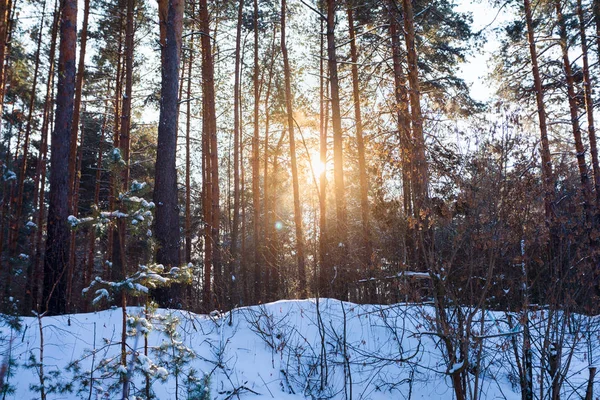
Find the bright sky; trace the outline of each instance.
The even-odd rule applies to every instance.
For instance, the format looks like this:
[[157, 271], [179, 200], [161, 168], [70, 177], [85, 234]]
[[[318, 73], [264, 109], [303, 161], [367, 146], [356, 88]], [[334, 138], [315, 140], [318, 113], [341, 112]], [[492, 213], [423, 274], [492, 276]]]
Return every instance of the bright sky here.
[[488, 62], [491, 56], [498, 49], [499, 44], [495, 37], [493, 30], [510, 19], [510, 14], [506, 8], [500, 11], [491, 7], [486, 0], [457, 0], [457, 11], [466, 12], [470, 12], [473, 16], [473, 20], [472, 31], [477, 32], [483, 28], [485, 36], [484, 45], [475, 50], [473, 55], [468, 57], [466, 62], [462, 67], [460, 75], [471, 87], [471, 94], [474, 99], [482, 101], [488, 100], [494, 94], [495, 88], [491, 81], [487, 80], [487, 76], [491, 71]]

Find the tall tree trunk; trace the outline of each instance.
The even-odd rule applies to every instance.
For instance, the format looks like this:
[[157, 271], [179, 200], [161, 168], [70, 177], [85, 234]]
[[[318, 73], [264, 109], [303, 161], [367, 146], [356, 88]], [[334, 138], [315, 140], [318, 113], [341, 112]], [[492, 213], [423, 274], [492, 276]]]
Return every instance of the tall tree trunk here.
[[[218, 157], [214, 78], [214, 64], [212, 50], [211, 38], [207, 33], [201, 36], [202, 54], [202, 65], [204, 132], [207, 142], [208, 167], [207, 176], [210, 182], [210, 200], [207, 205], [210, 209], [210, 214], [206, 220], [210, 234], [205, 240], [210, 243], [212, 253], [210, 257], [205, 257], [205, 268], [203, 302], [205, 309], [211, 308], [211, 270], [215, 275], [220, 268], [219, 232], [220, 224], [219, 190]], [[210, 32], [210, 26], [207, 0], [200, 0], [200, 30], [206, 33]]]
[[76, 173], [77, 151], [77, 145], [79, 126], [82, 92], [85, 69], [85, 60], [87, 37], [88, 22], [89, 14], [90, 0], [85, 0], [84, 4], [83, 23], [81, 33], [80, 49], [76, 80], [75, 95], [73, 118], [69, 156], [69, 181], [71, 185], [69, 192], [69, 205], [70, 211], [74, 216], [74, 210], [77, 206], [73, 201], [73, 192]]
[[41, 274], [42, 248], [45, 202], [46, 163], [47, 159], [48, 141], [48, 134], [51, 117], [51, 110], [53, 102], [53, 95], [56, 46], [58, 34], [61, 11], [58, 0], [55, 0], [49, 57], [49, 63], [48, 76], [42, 117], [41, 140], [34, 185], [34, 204], [36, 205], [37, 213], [36, 221], [37, 227], [34, 240], [34, 250], [33, 269], [31, 277], [27, 278], [26, 292], [29, 296], [25, 308], [29, 310], [33, 309], [41, 311], [38, 302], [39, 287]]
[[[239, 155], [240, 141], [240, 75], [241, 53], [241, 38], [243, 19], [243, 12], [244, 0], [239, 0], [237, 22], [236, 38], [235, 59], [234, 96], [234, 148], [233, 152], [234, 162], [234, 192], [233, 215], [233, 222], [231, 240], [231, 261], [230, 274], [234, 274], [239, 268], [239, 244], [240, 204], [240, 159]], [[228, 297], [233, 298], [231, 292]]]
[[415, 44], [414, 16], [413, 11], [412, 0], [403, 0], [403, 7], [404, 27], [407, 55], [409, 89], [409, 96], [410, 102], [413, 146], [411, 159], [413, 170], [411, 181], [413, 188], [412, 192], [414, 199], [414, 214], [417, 220], [422, 222], [422, 218], [426, 207], [428, 178], [423, 130], [423, 120], [420, 102], [420, 87], [418, 73], [418, 61]]
[[[74, 106], [69, 159], [69, 180], [71, 191], [69, 197], [69, 207], [71, 215], [78, 216], [78, 189], [80, 177], [80, 171], [81, 159], [83, 148], [84, 132], [81, 128], [81, 137], [79, 147], [77, 146], [77, 142], [80, 120], [80, 114], [83, 84], [85, 71], [85, 60], [89, 14], [90, 6], [90, 0], [85, 0], [84, 4], [83, 21], [81, 35], [79, 58], [76, 79]], [[67, 307], [71, 307], [72, 296], [73, 274], [76, 262], [76, 234], [73, 230], [71, 234], [68, 277], [67, 288]], [[80, 156], [77, 157], [78, 147]]]
[[[0, 115], [4, 114], [3, 113], [4, 102], [6, 83], [6, 74], [5, 61], [7, 60], [8, 46], [8, 39], [10, 36], [10, 32], [12, 24], [11, 21], [11, 13], [13, 6], [12, 0], [0, 0]], [[0, 124], [0, 134], [2, 125]]]
[[[120, 89], [122, 96], [119, 119], [120, 120], [118, 133], [119, 137], [118, 144], [123, 164], [120, 168], [120, 176], [115, 176], [113, 180], [116, 184], [114, 189], [116, 193], [123, 192], [127, 192], [129, 181], [130, 139], [131, 121], [131, 113], [133, 78], [134, 44], [134, 38], [135, 0], [126, 0], [126, 17], [125, 38], [124, 61], [123, 70], [125, 81], [124, 94], [122, 89]], [[120, 217], [116, 222], [116, 225], [113, 237], [112, 258], [112, 276], [118, 280], [123, 280], [127, 275], [126, 235], [127, 231], [126, 221]], [[116, 196], [115, 201], [121, 212], [126, 213], [127, 211], [124, 203]]]
[[[405, 73], [402, 64], [402, 51], [401, 47], [400, 34], [403, 30], [399, 24], [402, 18], [399, 11], [396, 2], [390, 0], [388, 6], [390, 10], [390, 29], [393, 69], [395, 89], [394, 90], [396, 105], [396, 120], [400, 145], [399, 146], [402, 174], [403, 208], [405, 217], [410, 218], [413, 214], [411, 180], [411, 171], [413, 170], [411, 158], [411, 120], [409, 110], [408, 90], [407, 90]], [[414, 234], [411, 224], [407, 224], [406, 232], [403, 239], [404, 253], [402, 261], [405, 267], [415, 262], [415, 255]]]
[[300, 288], [299, 297], [305, 297], [307, 292], [306, 287], [305, 245], [301, 211], [296, 152], [294, 132], [295, 132], [292, 102], [291, 81], [291, 74], [286, 43], [286, 0], [281, 0], [281, 49], [283, 58], [284, 70], [285, 92], [285, 98], [290, 147], [291, 169], [293, 186], [295, 230], [296, 234], [296, 250], [298, 274]]
[[395, 88], [394, 92], [395, 94], [397, 119], [397, 125], [399, 136], [402, 168], [403, 202], [404, 211], [405, 215], [412, 215], [412, 209], [411, 179], [410, 172], [412, 170], [410, 156], [410, 117], [408, 104], [408, 92], [406, 86], [406, 80], [402, 65], [402, 56], [400, 40], [400, 35], [401, 29], [398, 22], [401, 17], [398, 12], [396, 3], [390, 0], [390, 31], [392, 50], [392, 54]]
[[212, 256], [212, 250], [211, 227], [212, 197], [210, 160], [210, 139], [208, 135], [206, 113], [206, 105], [203, 101], [202, 110], [203, 117], [202, 126], [202, 174], [203, 178], [202, 195], [204, 234], [204, 249], [203, 290], [202, 304], [205, 311], [209, 311], [212, 304], [211, 284]]
[[[185, 212], [185, 262], [190, 264], [192, 257], [192, 249], [191, 210], [191, 126], [192, 80], [192, 76], [194, 57], [194, 35], [191, 35], [189, 42], [189, 55], [187, 69], [187, 97], [186, 112], [186, 151], [185, 168], [186, 174], [185, 179], [186, 189]], [[191, 14], [192, 18], [195, 18], [195, 3], [192, 4]]]
[[[114, 149], [119, 148], [120, 136], [121, 96], [122, 93], [123, 67], [122, 57], [123, 41], [123, 24], [125, 17], [125, 13], [120, 13], [119, 22], [119, 33], [117, 51], [116, 57], [117, 61], [114, 97], [113, 145]], [[104, 261], [105, 269], [110, 265], [106, 262], [114, 256], [114, 250], [115, 240], [118, 240], [118, 231], [111, 223], [108, 230], [108, 243]], [[109, 210], [115, 210], [116, 199], [118, 196], [118, 188], [115, 174], [110, 174], [109, 181], [109, 188], [110, 192], [109, 199]], [[114, 267], [109, 270], [105, 270], [106, 278], [116, 280], [119, 273]]]
[[[105, 107], [98, 148], [98, 153], [96, 167], [95, 181], [93, 203], [94, 206], [99, 207], [102, 170], [104, 145], [105, 136], [108, 118], [108, 103]], [[95, 227], [90, 227], [88, 239], [88, 250], [87, 263], [84, 275], [84, 283], [88, 284], [94, 272], [95, 258], [95, 248], [96, 236]], [[84, 312], [87, 312], [88, 303], [87, 300], [84, 304]], [[106, 92], [110, 92], [110, 86]]]
[[[28, 113], [25, 131], [25, 138], [23, 148], [23, 154], [21, 162], [19, 166], [19, 176], [16, 200], [15, 198], [16, 205], [14, 221], [12, 232], [12, 237], [9, 241], [11, 245], [10, 252], [11, 257], [15, 257], [17, 252], [18, 237], [21, 224], [21, 219], [24, 191], [25, 176], [27, 171], [27, 160], [29, 153], [29, 148], [30, 136], [33, 120], [33, 113], [35, 106], [40, 59], [41, 45], [43, 36], [46, 7], [46, 1], [43, 2], [42, 15], [38, 35], [35, 56], [35, 62], [32, 86], [30, 94]], [[31, 279], [31, 263], [27, 270], [27, 279]], [[7, 277], [10, 278], [11, 274]]]
[[593, 17], [595, 25], [596, 35], [595, 34], [598, 55], [599, 54], [600, 56], [600, 0], [593, 0]]
[[347, 9], [351, 54], [351, 66], [353, 93], [357, 148], [359, 169], [360, 195], [360, 201], [363, 245], [364, 249], [362, 253], [362, 267], [365, 269], [367, 278], [371, 274], [372, 264], [372, 243], [370, 221], [370, 215], [368, 199], [368, 184], [366, 168], [365, 151], [363, 132], [358, 69], [358, 52], [356, 42], [353, 11], [348, 1]]
[[579, 171], [583, 195], [584, 207], [587, 219], [590, 217], [591, 195], [591, 188], [585, 156], [585, 149], [582, 140], [581, 130], [579, 122], [579, 115], [574, 82], [573, 74], [568, 52], [569, 51], [568, 44], [567, 29], [562, 10], [562, 4], [561, 0], [555, 0], [555, 5], [557, 16], [557, 20], [559, 31], [559, 41], [562, 53], [563, 63], [567, 88], [570, 117], [575, 145], [577, 162]]
[[524, 0], [524, 5], [526, 20], [529, 48], [532, 65], [532, 73], [534, 80], [534, 85], [536, 96], [537, 108], [539, 123], [541, 143], [542, 168], [542, 172], [544, 184], [544, 204], [546, 224], [549, 228], [552, 224], [553, 218], [552, 202], [553, 204], [553, 188], [552, 165], [547, 130], [546, 113], [541, 79], [539, 69], [537, 53], [534, 32], [533, 20], [530, 0]]
[[252, 182], [253, 204], [253, 236], [254, 258], [253, 268], [254, 272], [255, 292], [255, 301], [262, 301], [263, 291], [262, 273], [261, 266], [259, 237], [260, 227], [260, 199], [259, 178], [260, 174], [259, 169], [259, 114], [260, 98], [259, 75], [260, 71], [259, 64], [259, 30], [258, 17], [259, 13], [258, 0], [254, 0], [253, 28], [254, 30], [254, 68], [253, 75], [254, 97], [254, 125], [252, 145]]
[[60, 314], [66, 312], [66, 291], [69, 243], [69, 229], [67, 219], [69, 214], [68, 203], [69, 186], [68, 177], [68, 164], [73, 112], [76, 64], [77, 24], [77, 0], [63, 0], [60, 33], [59, 59], [58, 70], [58, 89], [56, 99], [55, 126], [51, 142], [51, 161], [52, 173], [50, 177], [50, 190], [48, 214], [46, 249], [44, 267], [44, 308], [51, 314]]
[[274, 26], [271, 45], [271, 56], [269, 64], [267, 87], [264, 104], [265, 110], [265, 128], [264, 147], [263, 188], [264, 242], [264, 251], [263, 255], [264, 261], [264, 271], [265, 301], [271, 301], [275, 299], [278, 291], [277, 278], [276, 262], [272, 246], [273, 222], [273, 204], [270, 200], [270, 179], [268, 171], [269, 160], [270, 153], [269, 149], [270, 131], [270, 120], [271, 114], [269, 109], [272, 88], [274, 60], [276, 55], [275, 42], [277, 26]]
[[335, 261], [336, 274], [334, 276], [334, 293], [337, 298], [343, 300], [347, 298], [347, 262], [346, 258], [347, 252], [347, 217], [345, 193], [343, 159], [343, 133], [341, 123], [341, 118], [338, 76], [335, 37], [335, 0], [327, 0], [327, 43], [332, 116], [333, 134], [334, 176], [336, 216], [336, 225], [335, 246], [337, 255]]
[[323, 32], [325, 29], [324, 19], [321, 17], [320, 54], [320, 88], [319, 92], [320, 110], [320, 119], [319, 152], [320, 162], [324, 167], [319, 176], [319, 263], [318, 290], [319, 296], [323, 296], [327, 297], [331, 296], [331, 289], [330, 285], [332, 276], [331, 266], [329, 254], [329, 249], [327, 229], [327, 174], [326, 170], [327, 158], [327, 132], [329, 116], [329, 104], [327, 100], [329, 92], [326, 82], [325, 54], [325, 36]]
[[585, 105], [588, 127], [588, 133], [594, 178], [594, 186], [596, 194], [596, 213], [600, 208], [600, 167], [598, 159], [598, 152], [594, 120], [594, 106], [592, 96], [592, 88], [589, 65], [588, 54], [588, 46], [585, 28], [586, 26], [582, 4], [582, 0], [577, 0], [577, 11], [579, 22], [581, 46], [582, 50], [583, 70], [583, 82], [585, 98]]
[[[179, 256], [180, 240], [176, 161], [178, 109], [178, 86], [180, 62], [180, 53], [183, 23], [184, 0], [162, 0], [167, 2], [166, 39], [162, 49], [163, 60], [162, 65], [161, 96], [155, 174], [155, 184], [153, 198], [156, 205], [155, 234], [158, 245], [156, 261], [168, 268], [178, 266], [180, 261]], [[175, 286], [166, 290], [156, 293], [158, 301], [165, 306], [179, 306], [180, 296]]]

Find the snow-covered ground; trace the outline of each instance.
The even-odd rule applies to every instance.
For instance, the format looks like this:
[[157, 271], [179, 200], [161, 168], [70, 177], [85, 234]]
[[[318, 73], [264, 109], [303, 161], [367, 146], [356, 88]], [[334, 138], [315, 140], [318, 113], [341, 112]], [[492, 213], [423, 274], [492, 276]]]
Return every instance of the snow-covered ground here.
[[[129, 398], [146, 398], [147, 389], [158, 399], [230, 399], [260, 397], [268, 399], [454, 399], [450, 374], [461, 367], [469, 371], [465, 376], [471, 391], [478, 387], [478, 399], [521, 399], [514, 349], [521, 348], [522, 329], [518, 323], [508, 327], [506, 313], [474, 311], [470, 331], [455, 327], [454, 336], [463, 336], [469, 356], [468, 366], [461, 359], [448, 360], [440, 329], [436, 329], [434, 307], [425, 305], [403, 304], [389, 306], [359, 305], [327, 299], [297, 301], [281, 301], [264, 305], [236, 309], [227, 314], [198, 315], [181, 311], [157, 310], [149, 320], [144, 319], [144, 308], [128, 307], [130, 331], [128, 350], [135, 350], [136, 356], [128, 355], [127, 361], [136, 365], [133, 372], [119, 366], [122, 314], [120, 309], [66, 316], [42, 318], [44, 388], [48, 399], [121, 399], [123, 390], [118, 382], [120, 374], [133, 374]], [[21, 331], [15, 331], [6, 326], [0, 326], [0, 354], [3, 360], [9, 352], [12, 360], [8, 384], [14, 391], [6, 399], [40, 399], [40, 321], [36, 318], [23, 318]], [[597, 318], [574, 316], [565, 321], [562, 332], [563, 350], [561, 364], [566, 372], [563, 387], [564, 398], [584, 398], [588, 379], [588, 367], [599, 358]], [[543, 347], [545, 312], [532, 313], [532, 346], [534, 350], [534, 391], [539, 395], [540, 383], [548, 379], [540, 375], [539, 353]], [[141, 332], [150, 331], [147, 345]], [[146, 376], [150, 377], [150, 386], [146, 386]]]

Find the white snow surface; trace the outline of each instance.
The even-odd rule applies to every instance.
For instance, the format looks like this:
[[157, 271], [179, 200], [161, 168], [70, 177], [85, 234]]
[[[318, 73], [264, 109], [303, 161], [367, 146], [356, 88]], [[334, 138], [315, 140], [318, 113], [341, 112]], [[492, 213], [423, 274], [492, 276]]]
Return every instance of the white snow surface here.
[[[448, 361], [443, 355], [442, 346], [432, 324], [433, 308], [425, 305], [401, 304], [388, 306], [360, 305], [329, 299], [319, 300], [320, 320], [317, 311], [317, 300], [281, 300], [264, 305], [235, 309], [231, 312], [200, 315], [185, 311], [160, 309], [155, 313], [161, 317], [149, 319], [153, 328], [148, 338], [149, 348], [156, 349], [170, 343], [192, 350], [195, 354], [181, 374], [193, 367], [201, 375], [210, 375], [210, 399], [222, 400], [230, 398], [256, 398], [290, 400], [318, 398], [345, 399], [351, 390], [353, 399], [454, 399], [449, 373], [464, 366], [461, 360]], [[102, 359], [119, 358], [122, 314], [120, 308], [91, 313], [42, 318], [44, 337], [44, 367], [46, 375], [58, 370], [60, 381], [73, 382], [73, 372], [66, 367], [77, 360], [84, 374], [96, 369]], [[482, 399], [520, 399], [518, 379], [515, 370], [514, 355], [510, 347], [511, 334], [504, 313], [486, 311], [485, 332], [476, 332], [484, 338], [480, 378]], [[34, 368], [24, 368], [31, 356], [39, 357], [39, 327], [37, 318], [26, 317], [20, 333], [0, 325], [0, 357], [5, 358], [13, 336], [11, 353], [16, 363], [8, 382], [17, 389], [9, 398], [23, 399], [40, 398], [29, 386], [40, 384]], [[587, 379], [587, 367], [598, 360], [593, 348], [600, 354], [596, 332], [590, 361], [588, 341], [581, 339], [570, 366], [569, 383], [564, 389], [566, 394], [584, 396]], [[175, 399], [175, 370], [151, 351], [146, 358], [141, 356], [137, 363], [148, 370], [152, 361], [158, 369], [152, 381], [152, 389], [159, 400]], [[93, 379], [92, 398], [122, 398], [118, 390], [107, 397], [100, 392], [114, 383], [118, 375], [100, 381], [101, 371], [95, 371]], [[48, 394], [48, 399], [87, 399], [90, 395], [89, 380], [78, 379], [71, 394]], [[163, 330], [168, 316], [179, 318], [178, 337], [173, 341]], [[133, 377], [130, 399], [143, 392], [145, 379], [138, 368]], [[131, 334], [127, 345], [142, 353], [145, 341]], [[325, 388], [321, 389], [322, 353], [327, 357], [327, 379]], [[143, 316], [144, 308], [128, 307], [129, 316]], [[179, 398], [186, 398], [182, 374], [179, 378]], [[351, 380], [345, 379], [344, 366], [349, 364]], [[533, 348], [541, 345], [541, 337], [533, 337]]]

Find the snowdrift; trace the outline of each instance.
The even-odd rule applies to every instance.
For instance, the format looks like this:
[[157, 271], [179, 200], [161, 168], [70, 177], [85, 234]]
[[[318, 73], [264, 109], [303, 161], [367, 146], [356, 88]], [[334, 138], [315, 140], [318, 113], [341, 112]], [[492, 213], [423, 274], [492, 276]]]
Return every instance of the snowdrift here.
[[[506, 313], [482, 311], [473, 312], [472, 330], [464, 349], [469, 355], [467, 361], [446, 355], [432, 306], [407, 304], [381, 306], [352, 304], [329, 299], [297, 301], [281, 301], [264, 305], [240, 308], [224, 314], [199, 315], [183, 311], [159, 309], [150, 314], [140, 307], [128, 307], [127, 368], [121, 365], [122, 314], [120, 309], [56, 317], [24, 318], [19, 331], [6, 326], [0, 327], [0, 349], [3, 359], [10, 359], [6, 399], [40, 399], [42, 390], [48, 399], [122, 399], [122, 377], [130, 376], [129, 398], [186, 399], [224, 399], [261, 397], [267, 399], [450, 399], [454, 398], [451, 374], [462, 368], [470, 388], [476, 388], [478, 399], [521, 399], [519, 377], [515, 354], [522, 345], [521, 326], [517, 323], [509, 323]], [[588, 380], [588, 368], [598, 360], [598, 318], [571, 315], [563, 332], [561, 357], [565, 379], [561, 389], [565, 397], [584, 398]], [[539, 394], [540, 385], [550, 385], [545, 380], [540, 355], [547, 324], [544, 311], [531, 314], [534, 361], [533, 378], [535, 393]], [[39, 340], [43, 331], [43, 346]]]

